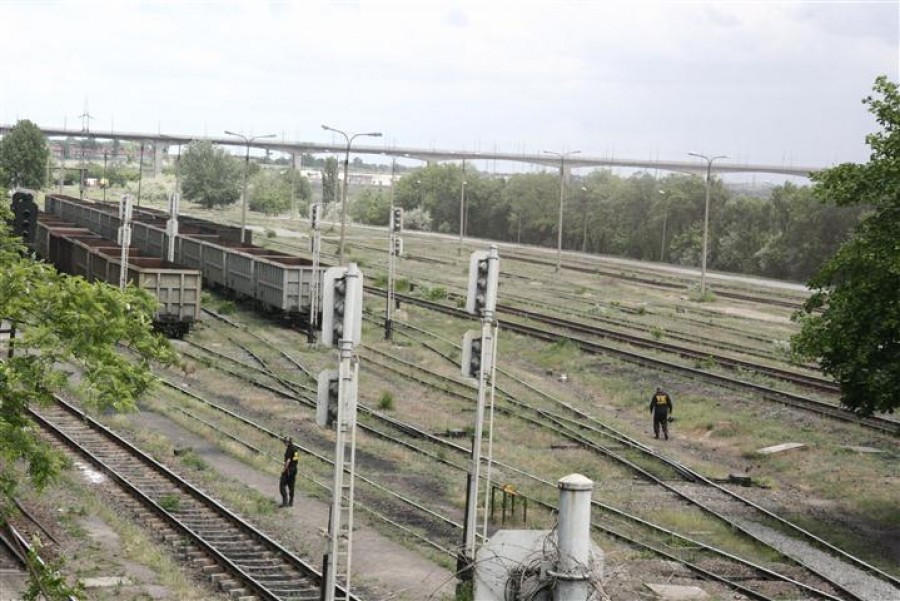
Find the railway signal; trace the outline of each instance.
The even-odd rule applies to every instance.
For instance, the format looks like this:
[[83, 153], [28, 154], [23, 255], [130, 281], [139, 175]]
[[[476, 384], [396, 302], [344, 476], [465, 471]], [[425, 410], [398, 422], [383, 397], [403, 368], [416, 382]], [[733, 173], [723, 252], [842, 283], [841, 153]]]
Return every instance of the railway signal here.
[[322, 341], [325, 345], [343, 348], [344, 343], [349, 343], [351, 348], [359, 343], [361, 336], [362, 292], [362, 275], [354, 262], [347, 267], [333, 267], [326, 270], [323, 279], [323, 294]]
[[386, 300], [384, 335], [385, 340], [392, 340], [392, 309], [394, 302], [395, 272], [395, 259], [402, 255], [403, 247], [403, 243], [399, 235], [402, 229], [402, 223], [403, 209], [400, 207], [392, 207], [390, 213], [388, 249], [388, 274]]
[[[458, 559], [457, 571], [463, 581], [472, 581], [475, 553], [479, 474], [481, 466], [481, 446], [484, 424], [485, 402], [489, 382], [491, 401], [491, 414], [493, 413], [495, 352], [497, 332], [495, 316], [499, 270], [499, 257], [496, 245], [492, 245], [488, 251], [476, 251], [471, 254], [466, 310], [481, 318], [481, 331], [468, 331], [464, 336], [462, 347], [461, 369], [464, 376], [476, 379], [478, 384], [478, 393], [475, 424], [472, 445], [471, 462], [467, 479], [467, 492], [463, 550]], [[484, 508], [485, 521], [484, 526], [486, 532], [490, 484], [491, 450], [492, 434], [489, 427], [489, 440]]]
[[321, 215], [321, 204], [317, 203], [312, 203], [309, 208], [309, 220], [311, 229], [315, 230], [319, 230], [320, 221]]
[[28, 192], [18, 191], [13, 194], [12, 203], [12, 209], [14, 214], [13, 225], [13, 232], [15, 236], [19, 236], [27, 244], [34, 242], [37, 223], [37, 216], [38, 210], [32, 194]]
[[131, 243], [132, 227], [133, 196], [126, 194], [121, 197], [120, 209], [121, 225], [118, 232], [118, 241], [121, 246], [120, 267], [120, 275], [119, 286], [122, 291], [127, 286], [128, 276], [128, 260], [129, 248]]
[[178, 218], [180, 207], [180, 194], [176, 191], [170, 195], [169, 204], [169, 218], [166, 225], [167, 245], [167, 260], [171, 263], [175, 263], [175, 257], [176, 241], [179, 229], [178, 224]]
[[492, 245], [491, 251], [476, 251], [471, 254], [467, 294], [466, 311], [474, 315], [481, 317], [489, 315], [491, 320], [496, 307], [496, 303], [499, 275], [499, 259], [496, 245]]
[[391, 213], [390, 224], [390, 228], [391, 232], [395, 234], [399, 234], [402, 229], [402, 225], [403, 209], [400, 207], [394, 207]]
[[484, 363], [484, 370], [489, 372], [491, 356], [483, 356], [483, 348], [482, 331], [471, 330], [466, 332], [463, 339], [462, 347], [461, 372], [465, 377], [478, 379], [482, 371], [482, 366]]
[[329, 524], [329, 549], [325, 559], [322, 583], [322, 598], [326, 601], [335, 601], [335, 586], [340, 574], [346, 593], [345, 600], [349, 598], [351, 570], [355, 468], [355, 439], [359, 361], [353, 350], [361, 338], [363, 276], [354, 262], [345, 267], [332, 267], [325, 271], [323, 286], [323, 320], [322, 342], [330, 346], [337, 346], [339, 350], [339, 364], [336, 372], [320, 374], [318, 384], [317, 421], [328, 421], [329, 401], [336, 396], [335, 433], [335, 453], [333, 474], [332, 503]]
[[316, 422], [320, 427], [334, 428], [338, 417], [339, 389], [340, 380], [338, 370], [324, 370], [319, 373], [317, 381], [317, 401]]

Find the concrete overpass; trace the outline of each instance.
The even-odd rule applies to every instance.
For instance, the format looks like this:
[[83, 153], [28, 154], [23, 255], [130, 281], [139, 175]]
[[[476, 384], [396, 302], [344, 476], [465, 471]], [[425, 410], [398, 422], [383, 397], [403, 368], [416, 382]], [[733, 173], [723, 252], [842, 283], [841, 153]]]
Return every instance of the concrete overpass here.
[[[355, 143], [351, 149], [354, 154], [379, 155], [433, 162], [444, 161], [459, 161], [498, 160], [550, 166], [559, 166], [559, 158], [546, 154], [494, 152], [481, 152], [458, 150], [376, 146]], [[246, 147], [245, 141], [231, 136], [191, 136], [154, 133], [118, 131], [85, 131], [77, 129], [42, 127], [42, 131], [49, 137], [64, 137], [98, 139], [114, 139], [154, 144], [157, 162], [161, 159], [162, 149], [167, 146], [182, 145], [198, 140], [208, 141], [216, 145]], [[705, 173], [707, 164], [698, 160], [660, 160], [594, 157], [578, 154], [566, 158], [567, 168], [608, 167], [651, 169], [684, 173]], [[265, 139], [253, 141], [252, 148], [292, 154], [345, 153], [346, 143], [336, 144]], [[712, 166], [713, 173], [762, 173], [804, 177], [825, 167], [727, 163], [723, 161], [716, 161]], [[0, 135], [5, 135], [12, 126], [0, 124]]]

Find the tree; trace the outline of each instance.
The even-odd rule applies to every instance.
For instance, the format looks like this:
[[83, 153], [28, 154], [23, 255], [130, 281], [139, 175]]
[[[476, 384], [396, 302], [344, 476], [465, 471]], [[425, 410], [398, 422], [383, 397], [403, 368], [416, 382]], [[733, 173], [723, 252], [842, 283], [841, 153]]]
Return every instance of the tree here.
[[180, 164], [182, 190], [185, 198], [209, 208], [235, 203], [239, 198], [242, 176], [242, 167], [237, 160], [223, 150], [214, 146], [209, 141], [195, 141], [190, 144], [182, 155]]
[[348, 209], [351, 217], [354, 221], [370, 225], [381, 225], [386, 226], [389, 220], [390, 206], [390, 195], [383, 193], [381, 189], [374, 191], [367, 188], [362, 191], [355, 199]]
[[847, 163], [813, 174], [814, 192], [819, 199], [832, 201], [840, 206], [868, 205], [871, 209], [851, 237], [807, 284], [814, 292], [796, 318], [802, 326], [801, 332], [792, 339], [793, 348], [801, 357], [818, 359], [823, 371], [835, 378], [841, 387], [841, 404], [862, 416], [881, 411], [892, 412], [900, 403], [897, 387], [900, 377], [900, 247], [897, 243], [900, 231], [900, 135], [900, 93], [896, 84], [881, 75], [873, 87], [875, 95], [863, 99], [883, 130], [865, 138], [872, 150], [867, 164]]
[[283, 174], [271, 169], [262, 169], [251, 178], [249, 190], [249, 209], [255, 211], [262, 212], [268, 215], [277, 215], [290, 209], [291, 199], [290, 180]]
[[338, 165], [337, 160], [333, 157], [326, 157], [324, 164], [322, 178], [322, 204], [341, 202], [338, 193]]
[[[123, 291], [104, 283], [88, 283], [84, 278], [61, 275], [48, 265], [25, 258], [21, 241], [11, 237], [5, 221], [12, 215], [8, 207], [0, 204], [0, 313], [5, 325], [14, 324], [16, 331], [11, 356], [5, 351], [0, 359], [0, 522], [14, 510], [13, 499], [20, 481], [28, 478], [39, 490], [53, 480], [63, 467], [63, 457], [39, 436], [40, 429], [29, 416], [26, 408], [45, 406], [52, 402], [52, 394], [66, 386], [75, 388], [89, 410], [129, 410], [134, 408], [136, 397], [149, 388], [154, 380], [149, 368], [150, 361], [173, 362], [177, 359], [166, 339], [152, 332], [152, 316], [158, 301], [133, 285]], [[80, 373], [77, 382], [70, 381], [68, 372], [74, 368]], [[69, 598], [65, 596], [44, 593], [46, 598]], [[35, 574], [37, 580], [46, 582], [45, 574]], [[64, 583], [58, 582], [57, 594], [64, 589]], [[128, 354], [119, 351], [119, 345], [129, 350]]]
[[39, 128], [29, 120], [19, 120], [0, 142], [0, 186], [7, 188], [18, 186], [39, 189], [44, 183], [49, 154], [46, 138]]

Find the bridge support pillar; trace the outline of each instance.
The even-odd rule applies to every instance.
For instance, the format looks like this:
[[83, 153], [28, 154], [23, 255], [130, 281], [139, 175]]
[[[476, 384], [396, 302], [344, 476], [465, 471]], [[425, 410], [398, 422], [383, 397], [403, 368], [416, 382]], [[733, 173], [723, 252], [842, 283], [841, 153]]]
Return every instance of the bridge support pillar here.
[[154, 176], [158, 177], [162, 174], [163, 158], [163, 152], [164, 146], [156, 141], [154, 144], [154, 160], [153, 164], [154, 170]]

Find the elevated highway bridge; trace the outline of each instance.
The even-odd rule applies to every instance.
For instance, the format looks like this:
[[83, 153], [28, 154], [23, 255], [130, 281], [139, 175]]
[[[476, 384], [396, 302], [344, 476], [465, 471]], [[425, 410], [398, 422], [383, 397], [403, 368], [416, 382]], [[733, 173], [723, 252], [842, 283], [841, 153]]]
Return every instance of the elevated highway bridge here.
[[[557, 156], [541, 153], [478, 152], [474, 151], [354, 144], [351, 151], [355, 154], [387, 156], [432, 162], [451, 161], [488, 161], [497, 160], [549, 166], [559, 166], [560, 160]], [[246, 143], [242, 140], [232, 136], [191, 136], [156, 133], [117, 131], [106, 131], [40, 127], [47, 137], [134, 141], [153, 145], [157, 162], [161, 162], [163, 147], [188, 144], [193, 141], [208, 141], [216, 145], [246, 147]], [[648, 169], [685, 173], [706, 173], [706, 163], [698, 160], [660, 160], [599, 157], [579, 154], [566, 157], [566, 168], [602, 167]], [[712, 173], [753, 173], [808, 177], [811, 173], [825, 168], [821, 166], [796, 166], [730, 163], [717, 160], [712, 166]], [[253, 148], [293, 154], [345, 153], [346, 143], [332, 143], [260, 139], [252, 143]], [[0, 125], [0, 136], [4, 135], [11, 129], [11, 125]]]

